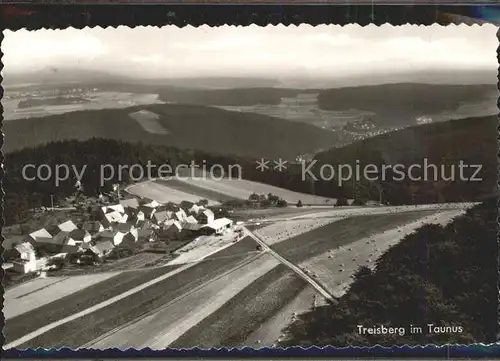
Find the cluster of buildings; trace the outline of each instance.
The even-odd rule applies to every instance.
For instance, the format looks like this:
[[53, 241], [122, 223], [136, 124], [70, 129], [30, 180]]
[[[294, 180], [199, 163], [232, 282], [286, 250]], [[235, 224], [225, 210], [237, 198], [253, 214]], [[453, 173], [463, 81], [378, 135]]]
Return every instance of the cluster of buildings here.
[[199, 235], [222, 234], [234, 224], [229, 218], [222, 218], [216, 219], [213, 211], [202, 206], [194, 204], [188, 209], [184, 209], [172, 204], [164, 205], [153, 200], [146, 203], [135, 198], [121, 200], [115, 204], [99, 207], [99, 220], [84, 222], [76, 226], [72, 219], [52, 227], [39, 229], [31, 233], [19, 244], [15, 245], [8, 255], [11, 260], [13, 270], [22, 273], [34, 272], [46, 268], [50, 260], [69, 257], [73, 263], [84, 263], [85, 259], [105, 258], [116, 248], [133, 250], [140, 243], [154, 242], [160, 239], [167, 241], [173, 238], [185, 237], [194, 238]]

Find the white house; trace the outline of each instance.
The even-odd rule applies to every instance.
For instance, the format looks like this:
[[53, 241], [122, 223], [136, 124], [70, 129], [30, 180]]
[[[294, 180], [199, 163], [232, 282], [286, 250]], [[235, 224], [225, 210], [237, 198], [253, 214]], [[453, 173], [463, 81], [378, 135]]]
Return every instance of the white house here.
[[177, 221], [182, 222], [186, 220], [187, 216], [187, 215], [183, 209], [179, 209], [179, 211], [175, 212], [175, 216], [177, 220]]
[[211, 223], [205, 226], [206, 227], [213, 230], [217, 234], [222, 234], [233, 225], [233, 221], [227, 218], [220, 218], [218, 219], [217, 219]]
[[32, 244], [28, 242], [25, 242], [16, 246], [15, 249], [19, 254], [19, 258], [12, 262], [12, 269], [16, 272], [25, 274], [26, 273], [33, 272], [37, 270], [37, 263], [36, 256], [34, 248]]
[[113, 211], [104, 215], [104, 221], [103, 219], [104, 224], [108, 224], [110, 225], [114, 223], [123, 223], [127, 222], [128, 218], [128, 215], [117, 211]]
[[188, 210], [189, 213], [197, 215], [204, 211], [206, 209], [202, 206], [200, 206], [196, 204], [192, 204], [194, 205]]
[[17, 252], [19, 256], [19, 259], [26, 260], [30, 260], [35, 257], [35, 250], [32, 244], [28, 242], [24, 242], [24, 243], [18, 245], [13, 248], [17, 251]]
[[105, 241], [99, 242], [94, 246], [92, 246], [89, 250], [99, 257], [103, 257], [109, 254], [114, 249], [114, 245], [111, 241], [107, 240]]
[[125, 210], [123, 205], [121, 204], [118, 204], [114, 205], [110, 205], [102, 207], [101, 208], [104, 214], [115, 211], [120, 213], [123, 214], [125, 213]]

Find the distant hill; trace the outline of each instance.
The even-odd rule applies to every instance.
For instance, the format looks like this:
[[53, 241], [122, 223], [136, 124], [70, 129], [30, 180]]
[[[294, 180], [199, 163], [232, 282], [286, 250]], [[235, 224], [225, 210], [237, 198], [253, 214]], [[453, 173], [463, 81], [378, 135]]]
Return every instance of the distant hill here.
[[225, 89], [209, 90], [187, 89], [170, 88], [160, 91], [159, 98], [164, 101], [191, 104], [214, 106], [248, 106], [260, 104], [277, 105], [281, 103], [281, 98], [286, 97], [294, 97], [301, 93], [305, 92], [304, 90], [277, 88], [247, 88]]
[[496, 84], [469, 85], [455, 85], [403, 83], [381, 85], [348, 87], [322, 90], [318, 97], [318, 104], [321, 109], [328, 110], [342, 110], [357, 109], [375, 113], [372, 119], [380, 125], [397, 125], [402, 123], [406, 120], [425, 115], [433, 115], [457, 109], [462, 102], [470, 102], [481, 101], [497, 97], [498, 91]]
[[[165, 145], [188, 149], [195, 149], [214, 153], [241, 156], [294, 159], [299, 154], [310, 153], [333, 146], [336, 134], [310, 125], [257, 114], [231, 112], [215, 108], [190, 105], [156, 104], [122, 109], [110, 109], [90, 111], [81, 111], [38, 118], [20, 119], [4, 123], [3, 130], [7, 135], [3, 151], [8, 152], [60, 140], [72, 139], [83, 140], [91, 138], [106, 138], [134, 142], [140, 141], [154, 145]], [[158, 122], [169, 134], [154, 134], [147, 131], [135, 120], [128, 115], [139, 110], [148, 110], [160, 116]]]

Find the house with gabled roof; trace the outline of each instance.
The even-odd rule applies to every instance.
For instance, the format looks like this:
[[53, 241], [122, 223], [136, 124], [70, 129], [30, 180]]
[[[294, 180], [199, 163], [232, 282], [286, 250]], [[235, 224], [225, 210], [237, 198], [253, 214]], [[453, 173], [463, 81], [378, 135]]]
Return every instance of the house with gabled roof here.
[[58, 225], [57, 227], [62, 231], [66, 232], [70, 232], [78, 228], [72, 220], [69, 220], [65, 222]]
[[191, 232], [199, 231], [203, 226], [197, 223], [193, 223], [185, 222], [183, 223], [182, 224], [182, 230], [193, 231]]
[[192, 214], [198, 215], [199, 214], [205, 210], [205, 207], [195, 204], [194, 204], [189, 208], [188, 212]]
[[169, 219], [168, 211], [161, 211], [159, 212], [155, 212], [153, 216], [153, 220], [157, 223], [155, 224], [161, 224]]
[[15, 247], [15, 251], [19, 253], [19, 258], [15, 259], [12, 263], [12, 269], [16, 272], [25, 274], [26, 273], [32, 272], [36, 271], [37, 267], [37, 263], [35, 250], [32, 244], [28, 242], [19, 245]]
[[209, 224], [215, 221], [215, 216], [212, 210], [208, 209], [205, 209], [198, 217], [199, 223], [204, 224]]
[[193, 216], [191, 215], [187, 217], [184, 222], [187, 223], [194, 224], [198, 224], [198, 220]]
[[183, 209], [182, 208], [175, 212], [175, 217], [177, 221], [182, 222], [186, 220], [187, 216], [187, 215]]
[[220, 218], [205, 226], [203, 227], [211, 230], [217, 234], [222, 234], [227, 230], [233, 225], [233, 221], [227, 218]]
[[71, 240], [71, 238], [68, 232], [61, 231], [54, 237], [38, 237], [34, 245], [35, 249], [37, 249], [45, 253], [46, 252], [51, 254], [55, 254], [60, 252], [62, 248], [67, 242]]
[[92, 236], [87, 230], [78, 228], [69, 233], [70, 237], [74, 240], [75, 244], [82, 243], [87, 243], [91, 241], [92, 240]]
[[143, 205], [144, 207], [153, 208], [155, 209], [161, 205], [162, 204], [154, 200], [152, 200], [152, 201]]
[[118, 212], [122, 214], [126, 213], [125, 212], [124, 206], [121, 204], [116, 204], [114, 205], [109, 205], [102, 207], [101, 208], [101, 209], [104, 214], [112, 212]]
[[136, 198], [131, 198], [127, 199], [124, 199], [119, 201], [120, 205], [122, 205], [124, 209], [131, 208], [136, 210], [139, 209], [140, 205], [138, 199]]
[[157, 233], [154, 228], [147, 226], [149, 225], [145, 225], [138, 230], [138, 240], [142, 242], [153, 242], [157, 240]]
[[109, 241], [115, 246], [119, 245], [122, 241], [126, 233], [118, 231], [119, 230], [106, 230], [104, 231], [99, 233], [95, 235], [94, 236], [93, 238], [96, 243], [102, 242]]
[[160, 231], [162, 236], [169, 236], [178, 234], [183, 230], [182, 225], [179, 221], [175, 220], [170, 220], [166, 222], [165, 222]]
[[43, 238], [51, 238], [53, 237], [52, 234], [47, 231], [47, 229], [43, 228], [29, 234], [28, 239], [28, 241], [34, 242], [36, 243], [38, 239]]
[[91, 222], [86, 222], [82, 225], [82, 229], [92, 234], [104, 231], [105, 229], [104, 225], [100, 222], [96, 221], [89, 221]]
[[123, 214], [117, 211], [111, 211], [113, 212], [106, 213], [103, 218], [102, 223], [105, 228], [111, 227], [113, 224], [118, 223], [123, 223], [127, 222], [128, 218], [128, 214]]
[[91, 248], [87, 251], [90, 251], [98, 257], [100, 258], [104, 257], [108, 255], [112, 252], [115, 247], [113, 243], [109, 240], [105, 240], [95, 244], [94, 246], [90, 247]]
[[30, 260], [36, 258], [36, 254], [34, 246], [30, 243], [29, 242], [25, 242], [14, 246], [13, 250], [16, 254], [16, 258], [24, 260]]

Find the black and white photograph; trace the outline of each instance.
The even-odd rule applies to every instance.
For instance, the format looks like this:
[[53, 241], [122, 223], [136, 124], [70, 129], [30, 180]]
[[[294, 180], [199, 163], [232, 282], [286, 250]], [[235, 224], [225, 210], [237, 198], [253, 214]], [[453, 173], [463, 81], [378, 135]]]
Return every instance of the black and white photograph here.
[[488, 344], [497, 341], [497, 159], [498, 145], [497, 28], [492, 25], [405, 26], [307, 25], [294, 26], [105, 27], [4, 31], [3, 52], [4, 213], [3, 242], [5, 349], [47, 348], [96, 349], [234, 348], [251, 347]]

